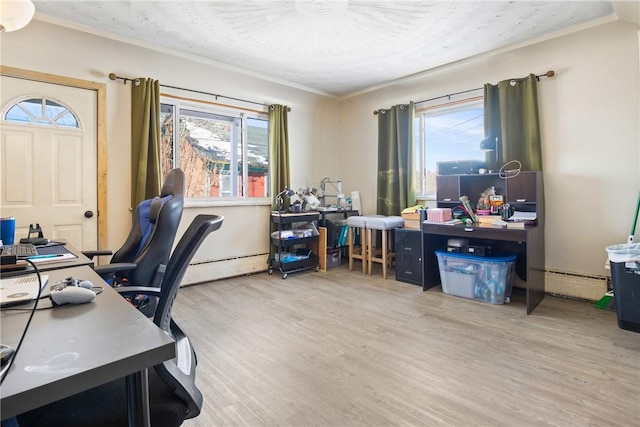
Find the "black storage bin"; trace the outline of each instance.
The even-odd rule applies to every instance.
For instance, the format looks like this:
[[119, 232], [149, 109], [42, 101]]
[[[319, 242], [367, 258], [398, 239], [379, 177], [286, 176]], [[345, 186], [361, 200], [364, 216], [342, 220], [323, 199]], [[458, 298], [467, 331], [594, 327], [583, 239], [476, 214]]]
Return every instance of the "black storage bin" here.
[[627, 269], [624, 262], [618, 263], [610, 261], [612, 280], [614, 295], [614, 301], [618, 322], [619, 328], [635, 332], [640, 332], [640, 275], [638, 271]]

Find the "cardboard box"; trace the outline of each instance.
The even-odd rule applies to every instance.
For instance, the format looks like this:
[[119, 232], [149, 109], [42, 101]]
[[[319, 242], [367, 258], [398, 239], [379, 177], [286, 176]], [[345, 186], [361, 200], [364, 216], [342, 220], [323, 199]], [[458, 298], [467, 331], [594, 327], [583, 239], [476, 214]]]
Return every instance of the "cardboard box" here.
[[421, 222], [418, 218], [418, 220], [405, 219], [404, 222], [404, 228], [413, 229], [420, 229], [421, 227]]
[[406, 221], [407, 220], [420, 220], [420, 213], [418, 212], [414, 212], [412, 213], [403, 213], [401, 214], [403, 219]]
[[404, 220], [404, 228], [417, 229], [421, 229], [421, 212], [413, 212], [409, 213], [402, 213], [401, 215]]

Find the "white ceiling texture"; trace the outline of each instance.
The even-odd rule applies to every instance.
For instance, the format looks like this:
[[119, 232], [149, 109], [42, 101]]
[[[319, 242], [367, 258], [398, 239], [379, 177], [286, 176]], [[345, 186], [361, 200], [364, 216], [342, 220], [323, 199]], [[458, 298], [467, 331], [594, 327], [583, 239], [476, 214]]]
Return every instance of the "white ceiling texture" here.
[[470, 1], [416, 0], [391, 1], [357, 0], [282, 0], [144, 1], [140, 0], [44, 1], [35, 0], [36, 18], [147, 47], [185, 54], [234, 69], [324, 94], [342, 97], [368, 90], [407, 76], [432, 69], [473, 56], [584, 27], [591, 23], [617, 19], [616, 10], [622, 2], [602, 1]]

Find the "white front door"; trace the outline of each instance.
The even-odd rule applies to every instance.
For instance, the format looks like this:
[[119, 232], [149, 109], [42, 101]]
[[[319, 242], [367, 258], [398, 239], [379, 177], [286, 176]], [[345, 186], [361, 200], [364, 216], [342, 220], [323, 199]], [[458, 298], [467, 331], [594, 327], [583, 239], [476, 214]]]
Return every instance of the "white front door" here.
[[40, 224], [45, 236], [51, 239], [64, 239], [80, 250], [97, 249], [97, 99], [95, 91], [10, 77], [2, 76], [0, 80], [0, 107], [2, 114], [0, 118], [0, 176], [2, 181], [0, 187], [0, 217], [16, 217], [16, 241], [27, 236], [30, 224]]

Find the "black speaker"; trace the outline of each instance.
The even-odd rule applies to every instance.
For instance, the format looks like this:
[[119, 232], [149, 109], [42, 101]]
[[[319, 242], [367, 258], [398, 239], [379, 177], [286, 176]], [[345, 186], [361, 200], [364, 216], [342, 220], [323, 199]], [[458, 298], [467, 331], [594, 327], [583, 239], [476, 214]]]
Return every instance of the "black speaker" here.
[[394, 230], [395, 234], [395, 250], [396, 272], [396, 280], [421, 286], [422, 282], [422, 230], [417, 229], [398, 228]]

